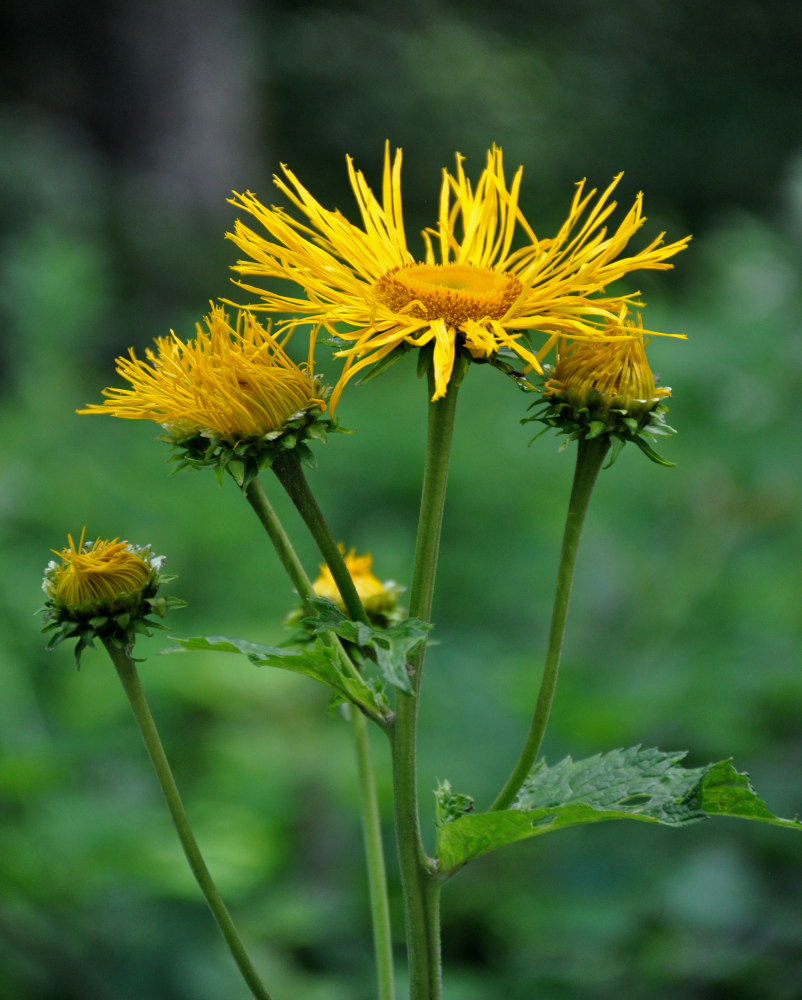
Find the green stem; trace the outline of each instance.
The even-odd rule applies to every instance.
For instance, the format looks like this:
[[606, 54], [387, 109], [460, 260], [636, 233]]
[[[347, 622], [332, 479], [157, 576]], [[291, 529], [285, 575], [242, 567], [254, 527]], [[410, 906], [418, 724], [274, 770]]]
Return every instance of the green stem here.
[[[368, 729], [365, 717], [357, 707], [352, 705], [349, 711], [356, 756], [361, 815], [378, 981], [378, 1000], [394, 1000], [394, 983], [392, 941], [385, 862], [377, 795], [372, 763]], [[245, 495], [267, 532], [285, 569], [304, 603], [316, 595], [313, 587], [260, 482], [256, 478], [244, 489]], [[359, 674], [334, 633], [329, 637], [341, 654], [344, 669]], [[312, 510], [318, 506], [307, 503], [305, 509]], [[331, 541], [328, 548], [335, 544]]]
[[360, 793], [361, 818], [363, 833], [375, 954], [378, 982], [378, 1000], [394, 1000], [395, 995], [391, 929], [384, 853], [378, 804], [371, 754], [367, 721], [362, 713], [354, 706], [348, 706], [355, 746]]
[[272, 469], [292, 501], [310, 532], [331, 572], [346, 609], [352, 619], [368, 623], [368, 618], [351, 576], [345, 564], [342, 552], [333, 537], [309, 486], [298, 457], [288, 450], [274, 460]]
[[610, 446], [609, 436], [592, 439], [579, 438], [574, 477], [563, 537], [547, 651], [540, 687], [534, 712], [521, 754], [505, 785], [491, 806], [491, 810], [505, 809], [510, 806], [534, 764], [546, 730], [557, 682], [578, 547], [584, 519], [598, 474]]
[[[423, 643], [410, 656], [412, 695], [397, 692], [393, 750], [395, 821], [405, 913], [410, 977], [411, 1000], [439, 1000], [442, 986], [439, 915], [440, 882], [436, 875], [435, 863], [427, 857], [421, 837], [417, 784], [417, 715], [425, 648]], [[452, 383], [443, 398], [429, 404], [427, 443], [418, 532], [410, 596], [410, 614], [424, 621], [430, 621], [458, 387]], [[429, 394], [434, 393], [433, 378], [430, 372]]]
[[189, 823], [168, 761], [139, 679], [134, 661], [123, 650], [109, 642], [104, 642], [122, 683], [166, 801], [178, 836], [191, 869], [240, 971], [252, 994], [258, 1000], [271, 1000], [271, 995], [263, 985], [250, 960], [229, 913], [219, 894], [202, 856]]
[[295, 588], [304, 603], [315, 596], [313, 587], [286, 533], [259, 480], [254, 478], [243, 490], [244, 494], [266, 531], [280, 560]]

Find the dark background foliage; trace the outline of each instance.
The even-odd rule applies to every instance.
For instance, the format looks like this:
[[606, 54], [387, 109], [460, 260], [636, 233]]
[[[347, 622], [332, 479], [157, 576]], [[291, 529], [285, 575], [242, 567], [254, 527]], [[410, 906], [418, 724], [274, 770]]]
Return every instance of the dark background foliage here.
[[[154, 426], [74, 415], [114, 380], [113, 357], [172, 329], [188, 337], [210, 298], [231, 295], [228, 192], [249, 188], [271, 201], [271, 174], [285, 161], [323, 202], [352, 211], [343, 158], [349, 152], [376, 184], [385, 139], [404, 148], [404, 197], [410, 235], [434, 218], [441, 170], [459, 149], [475, 177], [491, 142], [502, 144], [510, 169], [525, 164], [523, 206], [536, 231], [548, 234], [563, 218], [577, 179], [603, 187], [622, 169], [621, 204], [646, 191], [647, 233], [696, 237], [673, 273], [643, 276], [650, 326], [688, 333], [688, 342], [652, 342], [653, 364], [674, 389], [670, 420], [682, 432], [663, 449], [679, 467], [665, 471], [628, 452], [601, 479], [583, 541], [563, 673], [545, 751], [551, 761], [637, 743], [689, 750], [692, 765], [732, 754], [778, 814], [800, 811], [800, 573], [800, 314], [802, 9], [796, 4], [676, 0], [300, 3], [235, 0], [88, 3], [33, 0], [4, 14], [0, 68], [0, 385], [3, 668], [0, 672], [0, 997], [16, 1000], [207, 1000], [245, 996], [183, 862], [111, 666], [97, 652], [76, 675], [66, 648], [46, 655], [33, 618], [43, 564], [71, 531], [154, 543], [191, 606], [169, 622], [178, 633], [216, 632], [276, 642], [292, 596], [237, 493], [196, 472], [171, 478]], [[446, 889], [444, 938], [447, 1000], [590, 998], [796, 1000], [802, 979], [800, 842], [792, 833], [720, 821], [681, 832], [618, 824], [568, 831], [479, 860]], [[311, 681], [258, 670], [231, 657], [155, 655], [164, 639], [141, 644], [142, 674], [207, 858], [276, 997], [365, 1000], [375, 995], [349, 734]], [[465, 386], [459, 417], [422, 720], [421, 792], [428, 822], [437, 778], [488, 802], [520, 747], [542, 653], [571, 461], [548, 436], [529, 448], [522, 398], [492, 370], [474, 369]], [[409, 580], [425, 414], [425, 390], [405, 363], [344, 397], [339, 416], [358, 432], [322, 447], [312, 482], [339, 538], [373, 554], [380, 576]], [[386, 747], [375, 741], [383, 804], [389, 811]], [[311, 570], [317, 557], [303, 537], [298, 545]]]

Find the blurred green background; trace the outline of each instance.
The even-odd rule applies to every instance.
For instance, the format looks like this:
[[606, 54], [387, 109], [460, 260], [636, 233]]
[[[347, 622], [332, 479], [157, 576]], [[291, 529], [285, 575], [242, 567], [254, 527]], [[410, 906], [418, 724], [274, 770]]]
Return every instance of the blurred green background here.
[[[184, 863], [121, 690], [104, 655], [89, 652], [77, 674], [67, 647], [45, 654], [35, 618], [42, 568], [69, 532], [150, 542], [180, 577], [172, 589], [190, 603], [169, 621], [176, 634], [219, 633], [277, 642], [292, 596], [246, 504], [209, 474], [171, 474], [155, 425], [74, 415], [114, 380], [113, 357], [172, 329], [187, 337], [210, 299], [229, 294], [231, 190], [249, 188], [271, 201], [271, 173], [285, 161], [324, 203], [352, 211], [343, 158], [349, 152], [377, 185], [384, 140], [404, 147], [404, 201], [410, 235], [435, 219], [440, 171], [459, 149], [475, 177], [491, 142], [502, 144], [510, 169], [524, 163], [523, 208], [536, 231], [548, 235], [562, 219], [580, 177], [601, 188], [622, 168], [621, 204], [643, 188], [649, 219], [640, 246], [661, 230], [695, 238], [672, 272], [637, 279], [649, 302], [648, 326], [688, 334], [688, 341], [652, 341], [652, 364], [674, 391], [669, 421], [681, 431], [661, 449], [678, 468], [658, 469], [631, 448], [601, 478], [583, 540], [561, 681], [544, 750], [550, 761], [638, 743], [688, 751], [693, 766], [732, 754], [776, 813], [794, 816], [802, 806], [801, 535], [802, 7], [788, 3], [594, 0], [354, 2], [231, 0], [94, 3], [38, 0], [4, 14], [0, 117], [0, 437], [2, 441], [0, 625], [0, 996], [5, 1000], [234, 1000], [247, 996]], [[479, 860], [445, 890], [446, 1000], [611, 1000], [793, 1000], [802, 996], [802, 841], [792, 833], [721, 820], [680, 832], [624, 823], [568, 831]], [[279, 999], [370, 1000], [375, 994], [349, 729], [326, 714], [326, 694], [307, 679], [257, 669], [232, 656], [158, 656], [163, 636], [141, 643], [142, 674], [200, 842], [266, 981]], [[432, 787], [444, 777], [486, 805], [516, 757], [536, 687], [573, 459], [548, 436], [529, 448], [523, 397], [493, 370], [474, 368], [462, 391], [422, 723], [421, 793], [430, 830]], [[358, 432], [321, 447], [312, 483], [338, 537], [373, 554], [380, 577], [409, 580], [419, 486], [426, 397], [410, 357], [381, 379], [346, 393], [338, 416]], [[286, 505], [275, 496], [311, 572], [317, 561]], [[390, 813], [386, 746], [375, 740], [383, 806]], [[392, 909], [401, 956], [401, 910], [396, 891]]]

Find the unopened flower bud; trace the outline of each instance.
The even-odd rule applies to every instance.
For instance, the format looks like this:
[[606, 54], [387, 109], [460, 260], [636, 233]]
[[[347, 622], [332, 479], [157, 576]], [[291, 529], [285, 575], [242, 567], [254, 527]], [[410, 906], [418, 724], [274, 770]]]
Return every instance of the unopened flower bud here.
[[152, 614], [162, 617], [168, 607], [184, 606], [179, 599], [157, 597], [159, 586], [173, 578], [159, 574], [165, 557], [153, 555], [149, 546], [138, 546], [116, 539], [85, 542], [85, 528], [77, 546], [69, 534], [67, 548], [53, 551], [58, 558], [47, 565], [42, 586], [46, 596], [44, 632], [53, 632], [47, 644], [48, 649], [67, 639], [77, 638], [76, 659], [79, 664], [81, 652], [97, 638], [123, 648], [130, 653], [137, 633], [149, 633], [149, 627], [163, 627], [147, 617]]

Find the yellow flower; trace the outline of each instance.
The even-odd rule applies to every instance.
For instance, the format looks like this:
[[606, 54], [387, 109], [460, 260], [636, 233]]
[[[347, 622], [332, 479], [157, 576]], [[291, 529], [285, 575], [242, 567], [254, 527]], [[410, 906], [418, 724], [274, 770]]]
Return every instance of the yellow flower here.
[[[357, 556], [353, 547], [344, 556], [345, 564], [352, 578], [358, 595], [365, 609], [370, 616], [386, 613], [394, 608], [401, 589], [391, 581], [382, 583], [372, 571], [372, 556], [368, 553]], [[326, 598], [345, 610], [341, 596], [330, 570], [326, 564], [321, 564], [319, 576], [313, 583], [313, 588], [317, 596]]]
[[46, 646], [50, 648], [68, 639], [78, 639], [74, 655], [79, 666], [83, 650], [93, 645], [96, 638], [131, 652], [137, 634], [151, 634], [149, 628], [164, 628], [147, 616], [154, 614], [163, 617], [168, 608], [182, 607], [185, 603], [175, 598], [157, 597], [160, 586], [172, 578], [159, 574], [165, 558], [153, 554], [149, 546], [137, 546], [118, 539], [85, 542], [85, 528], [76, 547], [71, 534], [66, 549], [52, 550], [58, 559], [49, 562], [45, 570], [42, 586], [46, 596], [43, 631], [52, 633]]
[[664, 400], [671, 395], [671, 389], [657, 386], [646, 356], [644, 334], [640, 315], [635, 323], [627, 319], [625, 305], [617, 319], [607, 324], [601, 334], [592, 340], [570, 342], [561, 339], [556, 346], [556, 362], [544, 384], [544, 394], [540, 401], [534, 404], [535, 413], [526, 421], [539, 421], [567, 436], [569, 440], [607, 438], [611, 447], [609, 465], [613, 462], [625, 443], [631, 441], [655, 463], [669, 465], [648, 443], [658, 436], [675, 433], [665, 420], [667, 409]]
[[[506, 185], [500, 148], [493, 147], [475, 187], [465, 176], [462, 156], [457, 156], [455, 174], [444, 171], [436, 226], [423, 232], [424, 256], [419, 260], [408, 250], [403, 221], [401, 190], [401, 150], [392, 157], [386, 145], [381, 202], [348, 157], [348, 173], [361, 218], [361, 226], [350, 223], [340, 211], [324, 209], [286, 166], [274, 182], [304, 218], [298, 219], [281, 207], [266, 207], [252, 194], [236, 195], [231, 203], [251, 214], [267, 231], [267, 239], [238, 221], [229, 237], [250, 258], [235, 265], [238, 274], [293, 281], [304, 296], [238, 282], [243, 289], [261, 296], [260, 310], [293, 315], [281, 322], [284, 330], [305, 323], [324, 328], [350, 345], [337, 352], [347, 360], [331, 400], [334, 407], [347, 380], [363, 368], [378, 363], [400, 345], [422, 347], [432, 344], [436, 399], [444, 396], [457, 354], [463, 345], [474, 359], [492, 359], [501, 348], [512, 351], [530, 368], [541, 372], [540, 362], [558, 338], [597, 338], [601, 326], [637, 295], [606, 297], [605, 287], [634, 269], [668, 269], [667, 259], [686, 247], [687, 239], [663, 246], [662, 234], [633, 256], [619, 256], [644, 221], [641, 194], [616, 229], [608, 233], [605, 223], [617, 205], [609, 198], [621, 175], [598, 197], [579, 183], [565, 223], [553, 239], [538, 239], [519, 209], [522, 167]], [[525, 333], [534, 330], [546, 336], [542, 347], [531, 350]]]
[[116, 371], [132, 388], [105, 388], [106, 400], [77, 412], [87, 414], [107, 413], [125, 419], [149, 419], [164, 425], [175, 439], [207, 431], [228, 442], [257, 437], [279, 430], [296, 415], [311, 408], [326, 409], [312, 374], [311, 350], [308, 362], [300, 367], [291, 360], [271, 332], [246, 311], [239, 311], [235, 328], [231, 326], [222, 307], [213, 307], [203, 326], [196, 324], [196, 339], [185, 343], [174, 334], [156, 339], [156, 352], [148, 348], [144, 362], [130, 349], [130, 357], [117, 358]]
[[68, 546], [60, 551], [52, 550], [61, 560], [61, 565], [46, 576], [44, 588], [49, 597], [57, 604], [67, 607], [76, 607], [97, 602], [113, 601], [125, 595], [141, 591], [152, 573], [152, 566], [124, 541], [115, 540], [97, 540], [84, 546], [85, 528], [76, 548], [72, 536], [68, 535]]
[[670, 388], [657, 388], [646, 356], [644, 334], [640, 315], [635, 326], [622, 312], [617, 322], [608, 325], [601, 337], [591, 340], [558, 343], [553, 377], [545, 383], [546, 394], [562, 394], [575, 400], [579, 406], [586, 405], [592, 394], [598, 394], [605, 405], [627, 411], [640, 411], [671, 395]]

